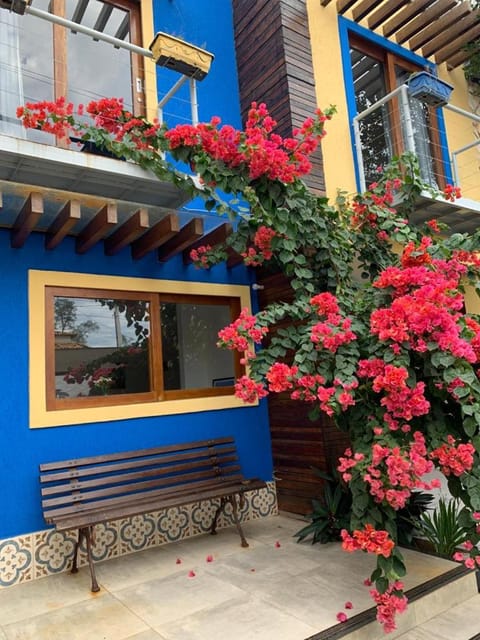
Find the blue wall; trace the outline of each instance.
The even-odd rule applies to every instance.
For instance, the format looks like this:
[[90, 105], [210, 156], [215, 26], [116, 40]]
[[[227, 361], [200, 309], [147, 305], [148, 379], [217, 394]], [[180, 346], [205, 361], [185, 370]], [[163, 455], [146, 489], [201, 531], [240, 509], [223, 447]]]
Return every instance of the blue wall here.
[[[127, 249], [112, 257], [105, 257], [101, 242], [85, 255], [76, 255], [73, 238], [68, 238], [54, 251], [45, 251], [43, 235], [33, 233], [22, 249], [10, 249], [10, 232], [0, 229], [0, 283], [2, 294], [0, 333], [2, 337], [2, 357], [0, 361], [0, 378], [2, 382], [0, 425], [0, 480], [1, 494], [0, 539], [45, 528], [41, 512], [38, 478], [38, 464], [43, 462], [233, 434], [236, 439], [244, 474], [269, 480], [273, 477], [267, 412], [265, 401], [256, 407], [82, 425], [30, 430], [28, 420], [28, 269], [52, 270], [125, 276], [226, 283], [249, 284], [251, 276], [244, 268], [229, 270], [222, 264], [209, 271], [200, 271], [191, 266], [184, 266], [180, 255], [165, 264], [157, 262], [155, 252], [134, 263]], [[181, 37], [214, 53], [215, 57], [211, 72], [198, 87], [201, 120], [209, 120], [214, 113], [220, 115], [223, 121], [239, 127], [240, 121], [238, 92], [230, 1], [222, 0], [199, 3], [188, 0], [155, 0], [155, 28]], [[179, 76], [169, 71], [159, 69], [159, 87], [172, 85]], [[207, 230], [219, 222], [207, 214], [205, 222]], [[182, 104], [177, 101], [174, 107], [178, 112]], [[197, 203], [191, 203], [186, 209], [197, 208]]]
[[0, 539], [45, 528], [41, 513], [38, 474], [38, 463], [77, 457], [226, 435], [235, 435], [244, 473], [268, 480], [272, 478], [272, 468], [267, 410], [264, 402], [260, 406], [219, 411], [61, 427], [29, 429], [28, 414], [28, 269], [38, 269], [170, 279], [186, 279], [247, 285], [249, 276], [243, 268], [237, 268], [229, 272], [222, 264], [208, 272], [196, 270], [193, 266], [184, 267], [180, 255], [163, 265], [156, 261], [155, 252], [134, 263], [127, 249], [112, 258], [105, 257], [101, 243], [84, 255], [76, 255], [73, 238], [68, 238], [56, 250], [45, 252], [43, 234], [33, 234], [22, 249], [10, 249], [10, 232], [3, 229], [0, 233], [0, 283], [2, 294], [0, 333], [2, 337], [2, 357], [0, 361], [0, 378], [2, 385], [0, 424], [0, 472], [1, 500]]
[[[209, 73], [205, 79], [197, 83], [200, 121], [209, 121], [214, 114], [220, 116], [223, 122], [239, 127], [241, 123], [238, 82], [236, 66], [232, 9], [230, 0], [205, 0], [201, 3], [196, 0], [153, 0], [154, 10], [154, 31], [161, 31], [185, 40], [214, 54], [214, 59]], [[179, 95], [179, 99], [174, 99], [165, 110], [165, 119], [169, 126], [184, 122], [190, 116], [187, 87], [185, 85]], [[160, 99], [169, 90], [179, 77], [175, 72], [159, 67], [156, 72]]]

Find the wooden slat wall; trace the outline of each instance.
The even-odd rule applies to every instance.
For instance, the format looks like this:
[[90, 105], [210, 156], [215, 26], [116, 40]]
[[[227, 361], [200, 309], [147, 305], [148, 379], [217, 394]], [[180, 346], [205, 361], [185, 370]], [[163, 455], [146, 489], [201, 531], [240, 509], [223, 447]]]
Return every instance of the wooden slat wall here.
[[[317, 106], [316, 102], [308, 24], [305, 3], [297, 0], [233, 0], [235, 38], [242, 113], [244, 121], [252, 101], [266, 103], [272, 115], [278, 122], [277, 132], [283, 136], [290, 136], [293, 128], [300, 126], [306, 118], [312, 116]], [[323, 192], [325, 188], [321, 153], [319, 149], [313, 156], [313, 169], [306, 181], [312, 189]]]
[[[328, 472], [335, 466], [338, 458], [348, 445], [348, 437], [336, 428], [326, 415], [315, 421], [311, 421], [308, 416], [311, 406], [290, 400], [287, 394], [272, 394], [269, 398], [269, 417], [275, 478], [277, 482], [277, 496], [279, 509], [298, 514], [305, 514], [311, 511], [311, 501], [322, 494], [322, 480], [313, 472], [312, 466]], [[259, 273], [258, 282], [265, 287], [259, 291], [259, 302], [261, 308], [274, 301], [289, 301], [292, 297], [292, 291], [286, 278], [280, 274]]]

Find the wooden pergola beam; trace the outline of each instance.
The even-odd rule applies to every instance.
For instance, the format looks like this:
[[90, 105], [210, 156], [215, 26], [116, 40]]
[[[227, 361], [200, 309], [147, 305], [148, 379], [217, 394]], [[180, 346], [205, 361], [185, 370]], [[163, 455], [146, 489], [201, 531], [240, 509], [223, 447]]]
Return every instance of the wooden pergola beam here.
[[204, 229], [203, 220], [200, 218], [194, 218], [182, 227], [178, 233], [160, 247], [158, 251], [158, 258], [160, 262], [165, 262], [174, 256], [190, 247], [203, 235]]
[[48, 251], [58, 246], [69, 232], [81, 218], [81, 209], [80, 202], [76, 200], [69, 200], [64, 206], [58, 214], [46, 232], [45, 241], [45, 247]]
[[362, 0], [359, 5], [354, 8], [352, 12], [353, 19], [357, 22], [362, 19], [378, 6], [378, 0]]
[[[461, 34], [468, 32], [473, 27], [479, 24], [478, 18], [472, 11], [469, 15], [451, 25], [447, 32], [442, 32], [426, 44], [422, 49], [422, 54], [424, 57], [428, 57], [455, 42]], [[471, 38], [468, 37], [464, 44], [470, 40], [474, 40], [475, 36], [473, 34]], [[464, 45], [459, 43], [458, 50]]]
[[358, 0], [337, 0], [337, 13], [342, 14], [349, 10], [357, 1]]
[[149, 218], [147, 209], [140, 208], [123, 224], [110, 235], [104, 242], [104, 251], [106, 255], [114, 255], [120, 251], [135, 240], [149, 228]]
[[392, 16], [400, 9], [405, 5], [410, 3], [411, 0], [388, 0], [379, 7], [377, 11], [370, 16], [368, 20], [368, 25], [370, 29], [375, 29], [381, 25]]
[[166, 242], [173, 236], [178, 233], [180, 228], [178, 216], [174, 213], [170, 213], [163, 218], [139, 238], [132, 243], [131, 248], [132, 258], [136, 260], [142, 258], [148, 253], [158, 248]]
[[196, 249], [201, 246], [209, 245], [213, 247], [219, 244], [224, 243], [227, 238], [232, 232], [232, 225], [229, 223], [223, 223], [203, 236], [196, 242], [191, 245], [188, 250], [183, 250], [183, 261], [185, 265], [191, 263], [190, 252], [192, 249]]
[[395, 33], [423, 12], [431, 4], [431, 0], [414, 0], [384, 25], [383, 30], [383, 36], [388, 37]]
[[447, 31], [450, 26], [467, 15], [470, 11], [468, 4], [469, 3], [463, 2], [461, 4], [456, 6], [434, 22], [428, 26], [410, 40], [409, 41], [409, 48], [413, 51], [418, 49], [440, 34]]
[[117, 205], [110, 203], [104, 206], [84, 228], [77, 238], [76, 243], [76, 253], [82, 254], [89, 250], [95, 244], [105, 236], [109, 229], [117, 224]]
[[23, 246], [27, 238], [36, 225], [44, 210], [43, 202], [43, 198], [41, 194], [37, 192], [30, 193], [14, 223], [11, 233], [11, 246], [14, 248], [19, 248]]
[[427, 9], [408, 24], [397, 32], [395, 36], [398, 43], [401, 44], [422, 31], [426, 27], [431, 24], [441, 16], [451, 9], [456, 6], [456, 0], [438, 0], [435, 4]]
[[439, 51], [435, 56], [435, 60], [436, 64], [440, 64], [446, 61], [451, 56], [457, 52], [462, 50], [465, 46], [471, 42], [473, 42], [480, 37], [480, 23], [477, 19], [475, 26], [455, 39]]
[[461, 65], [468, 60], [471, 56], [471, 52], [463, 48], [462, 50], [449, 57], [446, 62], [447, 62], [447, 67], [449, 71]]

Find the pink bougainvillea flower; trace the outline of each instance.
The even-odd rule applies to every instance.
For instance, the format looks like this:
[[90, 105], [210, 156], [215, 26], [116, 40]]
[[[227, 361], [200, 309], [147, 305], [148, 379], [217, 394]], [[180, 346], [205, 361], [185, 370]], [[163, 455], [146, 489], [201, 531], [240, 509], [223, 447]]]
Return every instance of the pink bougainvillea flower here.
[[209, 563], [213, 562], [214, 558], [213, 559], [213, 555], [207, 555], [206, 560], [207, 563]]
[[343, 623], [347, 621], [347, 615], [343, 612], [338, 612], [336, 615], [336, 619], [341, 623]]
[[177, 557], [176, 560], [176, 564], [181, 564], [182, 562], [182, 560], [181, 559]]
[[281, 543], [278, 541], [275, 542], [275, 547], [278, 548], [282, 547], [281, 546]]
[[351, 601], [346, 601], [348, 602], [345, 602], [344, 608], [347, 609], [352, 609], [353, 607], [353, 605]]
[[367, 586], [371, 586], [372, 584], [372, 582], [370, 578], [366, 578], [363, 582], [364, 585]]
[[191, 569], [188, 573], [188, 578], [194, 578], [196, 575], [194, 571], [192, 570]]

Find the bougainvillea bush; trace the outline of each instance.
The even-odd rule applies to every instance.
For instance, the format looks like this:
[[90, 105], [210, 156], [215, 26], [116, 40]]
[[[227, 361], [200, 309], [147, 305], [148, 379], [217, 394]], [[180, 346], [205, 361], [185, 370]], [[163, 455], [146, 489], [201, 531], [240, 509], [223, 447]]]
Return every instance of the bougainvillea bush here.
[[[18, 111], [25, 125], [50, 131], [56, 135], [94, 141], [120, 157], [127, 158], [205, 199], [206, 209], [236, 218], [235, 231], [223, 246], [199, 247], [191, 256], [200, 268], [209, 268], [235, 250], [252, 269], [262, 265], [282, 272], [289, 278], [294, 296], [290, 303], [280, 301], [253, 315], [245, 308], [238, 319], [219, 333], [219, 346], [240, 351], [247, 372], [236, 384], [236, 394], [249, 404], [271, 393], [288, 393], [293, 400], [310, 404], [313, 413], [324, 412], [349, 436], [351, 445], [340, 459], [338, 469], [351, 491], [353, 500], [350, 527], [342, 531], [342, 545], [347, 552], [362, 550], [377, 556], [377, 567], [366, 581], [377, 608], [377, 618], [387, 632], [395, 628], [395, 614], [407, 608], [401, 580], [406, 570], [397, 542], [395, 513], [406, 505], [413, 491], [439, 485], [429, 475], [435, 468], [446, 476], [451, 494], [463, 504], [458, 521], [468, 532], [468, 541], [454, 556], [470, 568], [480, 566], [478, 546], [480, 538], [480, 382], [478, 376], [480, 357], [480, 319], [465, 310], [464, 286], [476, 286], [480, 270], [479, 235], [451, 234], [433, 219], [421, 228], [410, 222], [416, 195], [422, 188], [414, 157], [404, 155], [387, 168], [379, 168], [378, 179], [364, 194], [348, 195], [340, 192], [334, 204], [309, 190], [301, 179], [311, 168], [310, 157], [325, 133], [324, 126], [335, 110], [319, 111], [288, 139], [275, 134], [275, 123], [264, 105], [253, 104], [243, 132], [212, 118], [211, 123], [179, 126], [171, 130], [126, 113], [120, 100], [110, 99], [88, 104], [85, 117], [63, 101], [28, 105]], [[188, 163], [200, 178], [201, 184], [178, 171], [168, 158]], [[443, 194], [431, 194], [451, 201], [460, 195], [457, 188], [449, 184]]]

